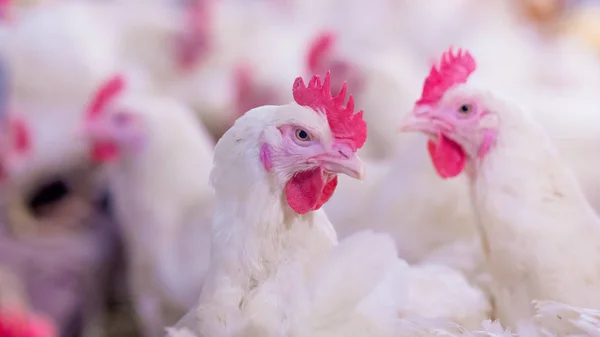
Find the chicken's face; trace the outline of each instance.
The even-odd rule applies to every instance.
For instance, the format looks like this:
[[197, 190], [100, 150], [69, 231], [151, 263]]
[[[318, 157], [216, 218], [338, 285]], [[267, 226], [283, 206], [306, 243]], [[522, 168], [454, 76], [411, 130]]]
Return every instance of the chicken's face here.
[[352, 147], [340, 140], [333, 138], [326, 120], [322, 123], [316, 124], [289, 123], [278, 126], [276, 131], [282, 136], [267, 137], [276, 141], [267, 141], [261, 146], [260, 159], [266, 171], [273, 172], [284, 186], [286, 199], [290, 207], [300, 215], [320, 208], [332, 195], [337, 185], [337, 174], [344, 174], [357, 179], [362, 179], [364, 175], [364, 166]]
[[472, 89], [466, 84], [469, 77], [476, 67], [475, 60], [468, 51], [459, 50], [455, 54], [451, 48], [442, 55], [439, 65], [433, 66], [428, 76], [425, 80], [421, 98], [417, 101], [412, 112], [406, 115], [400, 126], [400, 131], [417, 131], [427, 133], [431, 138], [428, 144], [428, 150], [436, 170], [442, 178], [454, 177], [462, 172], [468, 159], [476, 159], [483, 158], [487, 153], [496, 137], [498, 122], [497, 115], [484, 104], [485, 93]]
[[125, 79], [120, 75], [115, 75], [109, 79], [99, 87], [93, 96], [87, 108], [86, 118], [80, 131], [85, 138], [91, 142], [90, 151], [90, 155], [93, 160], [101, 163], [108, 162], [118, 159], [122, 151], [139, 150], [146, 137], [145, 127], [143, 119], [141, 115], [114, 106], [113, 103], [118, 96], [122, 93], [125, 87]]
[[401, 131], [417, 131], [425, 133], [431, 137], [427, 147], [433, 163], [439, 175], [443, 178], [455, 177], [462, 172], [468, 159], [482, 159], [487, 153], [496, 138], [498, 123], [497, 115], [485, 107], [483, 97], [473, 93], [468, 87], [458, 87], [449, 90], [441, 101], [436, 105], [419, 104], [405, 117], [400, 126]]
[[100, 162], [107, 162], [118, 159], [123, 152], [138, 152], [144, 143], [145, 137], [145, 129], [143, 121], [140, 115], [127, 111], [119, 110], [117, 111], [107, 111], [97, 117], [87, 120], [84, 126], [84, 135], [91, 141], [90, 154], [93, 160]]
[[303, 214], [320, 208], [333, 194], [337, 185], [337, 174], [344, 174], [357, 179], [362, 179], [364, 175], [364, 165], [355, 152], [366, 142], [366, 125], [362, 117], [362, 111], [354, 114], [354, 102], [351, 95], [346, 106], [343, 106], [346, 94], [345, 84], [338, 96], [332, 98], [330, 90], [330, 76], [328, 72], [322, 85], [319, 76], [314, 76], [306, 87], [301, 77], [294, 82], [293, 93], [297, 105], [283, 106], [274, 125], [264, 130], [261, 137], [263, 141], [260, 150], [260, 160], [265, 170], [274, 174], [284, 189], [287, 203], [296, 213]]

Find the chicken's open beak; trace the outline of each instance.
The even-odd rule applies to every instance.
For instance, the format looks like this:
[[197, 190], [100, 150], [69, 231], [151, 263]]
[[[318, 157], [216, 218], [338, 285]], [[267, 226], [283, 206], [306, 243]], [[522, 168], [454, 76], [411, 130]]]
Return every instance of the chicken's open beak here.
[[325, 156], [321, 158], [322, 167], [326, 172], [334, 174], [344, 174], [356, 179], [363, 181], [365, 176], [365, 171], [364, 164], [360, 158], [355, 154], [354, 155], [347, 157], [341, 155], [337, 155]]

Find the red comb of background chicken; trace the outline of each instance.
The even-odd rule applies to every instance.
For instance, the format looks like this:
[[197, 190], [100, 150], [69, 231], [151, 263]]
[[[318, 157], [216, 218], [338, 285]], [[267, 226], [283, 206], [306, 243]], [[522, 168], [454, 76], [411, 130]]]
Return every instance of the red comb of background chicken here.
[[22, 313], [14, 311], [5, 311], [0, 312], [0, 336], [5, 337], [57, 337], [57, 332], [53, 323], [45, 318], [37, 316], [28, 316]]
[[106, 82], [100, 86], [94, 95], [87, 109], [87, 118], [92, 119], [102, 114], [102, 112], [106, 105], [111, 101], [119, 94], [123, 91], [125, 84], [123, 77], [120, 75], [115, 75]]
[[177, 64], [181, 70], [187, 70], [194, 66], [207, 52], [209, 48], [209, 44], [211, 29], [210, 0], [189, 0], [190, 2], [186, 4], [185, 15], [185, 29], [183, 33], [177, 37], [176, 44], [176, 50]]
[[10, 15], [9, 15], [11, 3], [13, 1], [9, 0], [0, 0], [0, 20], [6, 20], [10, 19]]
[[416, 104], [436, 104], [443, 96], [446, 91], [451, 87], [457, 84], [465, 83], [470, 75], [476, 68], [475, 60], [468, 51], [458, 50], [456, 54], [453, 53], [452, 46], [442, 56], [439, 66], [434, 65], [425, 81], [421, 97]]
[[[107, 104], [108, 104], [119, 94], [124, 90], [125, 84], [123, 77], [120, 75], [115, 75], [106, 82], [97, 90], [90, 103], [87, 110], [87, 120], [90, 121], [100, 116], [104, 110]], [[119, 153], [115, 143], [107, 142], [97, 142], [93, 144], [92, 153], [92, 157], [96, 160], [103, 161], [114, 157]]]
[[345, 82], [337, 97], [332, 97], [330, 87], [330, 72], [327, 71], [323, 85], [318, 75], [313, 76], [307, 86], [301, 77], [296, 78], [293, 87], [293, 97], [297, 104], [304, 106], [309, 107], [318, 112], [325, 113], [333, 135], [337, 139], [351, 140], [354, 152], [363, 146], [367, 137], [367, 128], [366, 123], [363, 119], [363, 110], [354, 113], [354, 100], [352, 95], [350, 95], [346, 106], [343, 105], [346, 97], [346, 86]]
[[309, 47], [308, 51], [307, 60], [308, 70], [314, 74], [321, 72], [320, 65], [322, 64], [324, 57], [328, 54], [332, 47], [334, 43], [335, 35], [331, 32], [322, 32], [312, 41]]
[[29, 130], [26, 120], [16, 116], [12, 116], [8, 119], [11, 138], [11, 144], [15, 151], [19, 153], [23, 153], [28, 152], [31, 148], [31, 139]]

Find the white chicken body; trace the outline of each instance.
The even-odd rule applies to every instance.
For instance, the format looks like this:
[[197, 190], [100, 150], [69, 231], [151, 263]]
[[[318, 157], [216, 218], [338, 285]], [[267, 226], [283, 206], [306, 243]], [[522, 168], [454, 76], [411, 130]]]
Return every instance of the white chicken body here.
[[[213, 226], [213, 239], [211, 268], [197, 308], [191, 311], [177, 326], [190, 328], [201, 336], [340, 336], [350, 334], [354, 336], [393, 336], [402, 331], [406, 332], [410, 325], [399, 316], [403, 314], [426, 316], [423, 307], [409, 304], [407, 291], [410, 287], [409, 266], [397, 257], [395, 246], [390, 236], [364, 231], [349, 237], [338, 244], [335, 231], [324, 213], [320, 210], [300, 215], [287, 206], [280, 181], [287, 178], [269, 173], [259, 161], [261, 142], [276, 144], [281, 141], [281, 135], [273, 126], [288, 122], [322, 128], [325, 121], [311, 109], [292, 105], [260, 107], [247, 112], [220, 140], [216, 147], [215, 164], [211, 177], [216, 193], [217, 203]], [[441, 273], [416, 269], [414, 283], [437, 278]], [[471, 290], [480, 306], [482, 320], [489, 305], [480, 291]], [[457, 293], [469, 287], [462, 276], [455, 272], [459, 281], [452, 286]], [[460, 296], [471, 304], [471, 299]]]
[[146, 327], [155, 327], [152, 335], [161, 334], [163, 326], [173, 323], [199, 296], [210, 255], [210, 224], [212, 213], [213, 194], [208, 184], [208, 178], [212, 156], [212, 142], [208, 137], [205, 130], [196, 122], [191, 111], [177, 102], [167, 98], [140, 96], [129, 96], [118, 101], [118, 106], [128, 111], [139, 113], [144, 124], [146, 135], [141, 148], [133, 153], [123, 153], [123, 157], [108, 165], [106, 172], [110, 190], [114, 198], [117, 217], [122, 222], [128, 247], [132, 258], [131, 277], [131, 286], [136, 298], [137, 310], [143, 319], [159, 319], [151, 316], [161, 307], [164, 312], [164, 321], [145, 322]]
[[[472, 182], [474, 206], [481, 230], [489, 270], [493, 280], [492, 290], [494, 297], [497, 315], [504, 324], [515, 326], [533, 314], [532, 300], [550, 300], [583, 307], [599, 307], [600, 270], [598, 266], [600, 255], [600, 222], [584, 196], [573, 174], [561, 161], [553, 145], [541, 126], [517, 106], [484, 92], [486, 106], [499, 115], [500, 123], [496, 145], [477, 166]], [[465, 92], [469, 87], [456, 89], [456, 93]]]

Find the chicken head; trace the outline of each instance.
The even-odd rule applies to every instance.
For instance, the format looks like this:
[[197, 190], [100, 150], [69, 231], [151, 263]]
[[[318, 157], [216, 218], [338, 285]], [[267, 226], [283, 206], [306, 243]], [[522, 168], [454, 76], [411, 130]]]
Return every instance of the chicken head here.
[[99, 88], [88, 107], [85, 123], [82, 128], [82, 132], [85, 137], [91, 141], [90, 155], [92, 159], [98, 162], [106, 162], [114, 160], [118, 158], [122, 151], [137, 151], [141, 146], [145, 138], [145, 130], [142, 119], [139, 114], [110, 106], [110, 104], [115, 98], [124, 88], [124, 80], [119, 76], [115, 76]]
[[459, 50], [454, 54], [452, 48], [443, 54], [439, 67], [434, 66], [425, 81], [422, 96], [416, 104], [412, 111], [405, 116], [400, 126], [400, 131], [417, 131], [425, 133], [431, 137], [427, 147], [436, 171], [443, 178], [455, 177], [462, 172], [468, 159], [483, 158], [487, 153], [496, 138], [498, 119], [496, 115], [485, 106], [483, 97], [465, 87], [468, 78], [475, 69], [475, 60], [468, 51]]
[[[344, 84], [339, 95], [332, 98], [330, 91], [330, 76], [328, 72], [322, 85], [318, 76], [313, 77], [306, 87], [301, 77], [294, 82], [293, 95], [297, 105], [293, 112], [294, 116], [275, 126], [271, 132], [266, 131], [263, 135], [264, 142], [260, 150], [260, 159], [265, 170], [276, 174], [285, 186], [286, 200], [290, 207], [301, 215], [320, 208], [332, 195], [337, 185], [337, 174], [344, 174], [357, 179], [364, 179], [364, 165], [356, 153], [366, 140], [366, 124], [362, 118], [362, 110], [354, 115], [354, 102], [351, 95], [346, 106], [343, 105], [346, 94], [346, 85]], [[290, 106], [283, 108], [289, 112]]]

